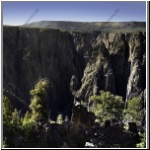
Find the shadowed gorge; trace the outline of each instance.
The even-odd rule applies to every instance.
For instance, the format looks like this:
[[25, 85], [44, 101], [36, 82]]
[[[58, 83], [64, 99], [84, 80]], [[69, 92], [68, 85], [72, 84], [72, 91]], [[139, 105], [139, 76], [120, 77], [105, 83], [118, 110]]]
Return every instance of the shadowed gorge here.
[[[55, 29], [46, 28], [49, 24], [41, 22], [35, 25], [34, 23], [23, 27], [19, 27], [3, 26], [3, 87], [4, 95], [8, 96], [13, 106], [19, 110], [22, 116], [29, 108], [30, 100], [31, 98], [30, 91], [41, 78], [48, 79], [48, 85], [46, 97], [46, 102], [49, 116], [52, 120], [56, 120], [57, 114], [62, 113], [64, 119], [66, 116], [71, 119], [74, 102], [85, 102], [86, 107], [83, 112], [83, 116], [90, 106], [90, 102], [89, 98], [94, 95], [98, 95], [100, 91], [108, 91], [115, 95], [122, 96], [125, 104], [134, 97], [138, 97], [143, 106], [141, 110], [142, 114], [140, 124], [144, 129], [146, 125], [146, 65], [146, 33], [144, 27], [144, 23], [137, 24], [138, 27], [134, 30], [130, 28], [128, 33], [128, 28], [126, 23], [121, 23], [117, 33], [116, 24], [111, 25], [115, 28], [110, 29], [111, 22], [104, 31], [98, 30], [100, 26], [93, 28], [87, 32], [89, 28], [88, 24], [84, 31], [77, 22], [73, 24], [78, 24], [77, 28], [64, 27], [64, 21], [61, 28], [59, 24]], [[136, 26], [136, 23], [129, 23], [130, 26]], [[78, 27], [82, 31], [75, 31]], [[110, 133], [108, 130], [102, 132]], [[89, 129], [89, 133], [94, 132]], [[82, 134], [79, 129], [78, 133]], [[57, 22], [53, 22], [54, 26]], [[116, 129], [121, 133], [120, 129]], [[121, 30], [121, 27], [126, 27]]]

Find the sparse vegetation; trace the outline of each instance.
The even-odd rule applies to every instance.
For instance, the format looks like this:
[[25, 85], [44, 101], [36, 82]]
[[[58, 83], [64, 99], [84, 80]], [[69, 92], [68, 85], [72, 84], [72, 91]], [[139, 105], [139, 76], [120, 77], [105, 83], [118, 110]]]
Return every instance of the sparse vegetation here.
[[3, 137], [3, 148], [8, 148], [9, 147], [7, 143], [7, 138], [5, 137]]
[[[45, 95], [46, 97], [46, 90], [48, 86], [48, 80], [40, 80], [35, 86], [31, 93], [33, 97], [30, 105], [31, 111], [27, 111], [22, 119], [20, 118], [17, 110], [13, 108], [8, 98], [4, 96], [3, 107], [4, 105], [4, 129], [3, 146], [4, 148], [11, 147], [44, 147], [44, 146], [48, 147], [77, 148], [81, 148], [85, 146], [85, 142], [90, 138], [96, 138], [98, 133], [96, 131], [102, 130], [101, 132], [110, 138], [111, 142], [107, 145], [101, 147], [112, 147], [110, 148], [117, 147], [133, 147], [144, 148], [146, 145], [146, 133], [139, 133], [141, 142], [137, 143], [135, 135], [131, 133], [126, 130], [120, 129], [118, 125], [116, 126], [111, 126], [107, 128], [101, 127], [109, 121], [107, 120], [122, 120], [123, 116], [122, 112], [124, 107], [124, 103], [121, 97], [112, 94], [108, 92], [101, 91], [99, 95], [91, 96], [90, 99], [90, 112], [88, 112], [86, 106], [80, 105], [76, 106], [73, 110], [73, 117], [72, 123], [67, 122], [63, 124], [63, 118], [60, 113], [57, 118], [57, 123], [54, 124], [48, 123], [48, 121], [45, 116], [45, 112], [41, 111], [45, 108], [45, 103], [41, 100], [46, 100]], [[132, 105], [137, 108], [137, 111], [140, 107], [137, 103], [137, 98], [135, 98], [129, 103], [128, 108], [133, 109]], [[90, 128], [94, 125], [94, 119], [98, 120], [99, 126], [97, 124], [98, 130]], [[128, 137], [132, 137], [134, 141], [131, 143], [126, 142], [126, 139], [124, 139], [124, 136]], [[48, 124], [43, 126], [46, 122]], [[40, 104], [40, 107], [36, 107]], [[41, 117], [45, 117], [43, 120]], [[135, 113], [130, 113], [133, 115]], [[124, 144], [121, 143], [124, 142]]]
[[139, 133], [139, 134], [141, 138], [141, 142], [137, 144], [136, 143], [137, 148], [146, 148], [146, 132], [142, 133]]
[[124, 116], [125, 120], [126, 120], [130, 122], [134, 122], [138, 125], [140, 125], [142, 116], [141, 111], [140, 111], [142, 107], [142, 103], [138, 97], [135, 97], [130, 100], [128, 100], [127, 107], [128, 108], [124, 110], [124, 112], [125, 118]]
[[124, 107], [124, 102], [122, 98], [123, 97], [117, 96], [116, 96], [110, 93], [111, 92], [106, 92], [102, 91], [101, 90], [100, 95], [91, 96], [90, 99], [90, 111], [94, 112], [96, 116], [97, 119], [96, 119], [101, 125], [105, 125], [104, 124], [106, 120], [110, 120], [114, 119], [118, 120], [118, 121], [123, 119], [123, 115], [122, 114]]
[[12, 117], [13, 108], [11, 104], [9, 99], [7, 98], [9, 97], [4, 96], [3, 99], [3, 124], [5, 125], [9, 125], [11, 123]]
[[63, 122], [63, 118], [62, 114], [59, 114], [57, 117], [57, 122], [58, 124], [62, 124]]

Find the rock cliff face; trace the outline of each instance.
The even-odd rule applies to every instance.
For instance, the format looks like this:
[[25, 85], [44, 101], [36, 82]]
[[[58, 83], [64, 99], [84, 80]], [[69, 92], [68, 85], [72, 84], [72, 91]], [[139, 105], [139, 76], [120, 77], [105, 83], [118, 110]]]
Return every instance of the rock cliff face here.
[[[96, 94], [101, 90], [109, 91], [115, 94], [123, 96], [124, 100], [128, 101], [130, 99], [135, 96], [139, 96], [143, 102], [143, 107], [145, 107], [144, 103], [146, 95], [146, 36], [145, 32], [122, 33], [108, 32], [110, 33], [94, 32], [84, 32], [67, 31], [63, 32], [58, 30], [21, 27], [10, 27], [4, 26], [3, 31], [3, 85], [4, 91], [10, 98], [15, 106], [16, 106], [20, 109], [26, 107], [17, 99], [21, 99], [29, 104], [30, 97], [29, 92], [40, 78], [45, 78], [49, 79], [49, 87], [47, 99], [48, 105], [51, 112], [55, 116], [59, 111], [66, 115], [70, 114], [73, 102], [75, 98], [88, 102], [88, 98], [92, 95]], [[16, 95], [14, 97], [9, 93], [11, 92]]]

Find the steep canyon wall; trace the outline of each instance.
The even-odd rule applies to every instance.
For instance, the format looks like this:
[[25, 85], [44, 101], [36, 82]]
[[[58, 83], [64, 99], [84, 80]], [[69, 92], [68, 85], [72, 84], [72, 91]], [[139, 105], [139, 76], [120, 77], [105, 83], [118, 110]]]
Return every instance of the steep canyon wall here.
[[[4, 94], [8, 95], [14, 106], [20, 109], [27, 109], [27, 107], [30, 102], [30, 96], [29, 92], [40, 78], [47, 78], [49, 81], [49, 87], [47, 97], [48, 108], [54, 116], [59, 112], [63, 112], [66, 115], [70, 114], [73, 102], [77, 98], [88, 102], [88, 98], [92, 95], [97, 94], [100, 90], [109, 91], [118, 95], [123, 96], [124, 100], [126, 101], [138, 95], [143, 102], [143, 108], [145, 107], [146, 91], [146, 33], [144, 32], [117, 33], [113, 32], [105, 33], [96, 31], [90, 32], [64, 31], [38, 28], [18, 27], [12, 27], [4, 26], [3, 31], [3, 84]], [[19, 100], [25, 101], [26, 105]]]

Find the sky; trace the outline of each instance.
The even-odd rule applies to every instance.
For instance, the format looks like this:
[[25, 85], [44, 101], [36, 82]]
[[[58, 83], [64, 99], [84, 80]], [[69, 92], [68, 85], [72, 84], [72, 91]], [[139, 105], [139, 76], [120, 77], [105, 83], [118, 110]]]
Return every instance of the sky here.
[[127, 2], [129, 1], [123, 2], [110, 2], [112, 1], [106, 2], [99, 1], [95, 2], [58, 2], [54, 1], [52, 2], [2, 2], [3, 22], [3, 24], [8, 25], [22, 25], [28, 23], [39, 21], [69, 21], [90, 22], [117, 22], [136, 21], [146, 21], [146, 2]]

